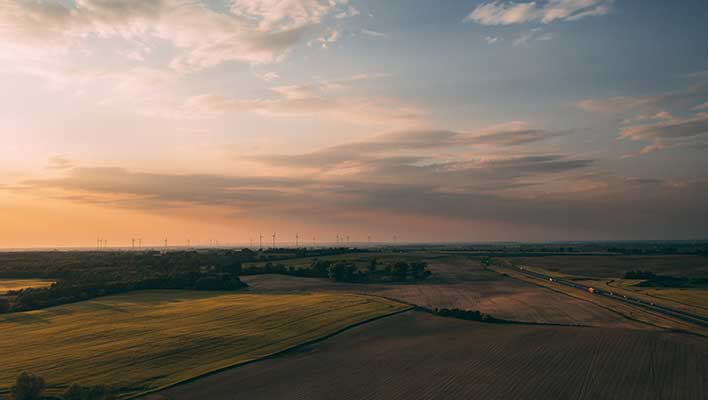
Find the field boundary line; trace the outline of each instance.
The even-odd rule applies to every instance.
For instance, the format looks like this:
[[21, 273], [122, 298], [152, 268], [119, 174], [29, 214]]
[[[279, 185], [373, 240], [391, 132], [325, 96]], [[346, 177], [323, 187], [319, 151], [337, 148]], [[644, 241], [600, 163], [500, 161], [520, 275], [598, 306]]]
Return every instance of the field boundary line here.
[[[374, 321], [404, 313], [415, 309], [415, 307], [397, 300], [397, 303], [408, 306], [403, 309], [386, 314], [375, 316], [344, 327], [321, 337], [317, 338], [301, 343], [292, 346], [265, 356], [224, 367], [219, 368], [209, 372], [161, 387], [157, 388], [135, 395], [123, 398], [124, 400], [140, 399], [149, 395], [171, 388], [184, 384], [196, 381], [222, 372], [251, 364], [257, 362], [282, 356], [286, 353], [294, 351], [300, 348], [318, 343], [349, 330]], [[360, 295], [363, 297], [381, 297], [379, 296], [374, 296]]]

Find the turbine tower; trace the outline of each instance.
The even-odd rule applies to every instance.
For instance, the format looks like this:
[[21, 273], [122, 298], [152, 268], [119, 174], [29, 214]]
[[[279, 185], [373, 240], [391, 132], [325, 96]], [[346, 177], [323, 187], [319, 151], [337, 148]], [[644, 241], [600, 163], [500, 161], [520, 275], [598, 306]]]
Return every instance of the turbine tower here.
[[262, 249], [263, 249], [263, 237], [262, 233], [259, 233], [259, 241], [260, 245], [259, 248]]
[[299, 248], [299, 233], [296, 233], [296, 248]]
[[276, 233], [273, 233], [272, 238], [272, 248], [275, 249], [275, 245]]

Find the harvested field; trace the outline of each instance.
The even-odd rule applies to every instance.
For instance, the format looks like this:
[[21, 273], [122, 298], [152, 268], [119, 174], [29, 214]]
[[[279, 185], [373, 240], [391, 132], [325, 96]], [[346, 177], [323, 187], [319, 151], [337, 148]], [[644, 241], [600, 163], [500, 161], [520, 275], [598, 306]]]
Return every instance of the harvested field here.
[[6, 293], [8, 291], [14, 290], [18, 290], [33, 287], [44, 287], [52, 285], [54, 282], [50, 280], [32, 279], [0, 279], [0, 294]]
[[152, 400], [182, 400], [193, 399], [230, 400], [236, 398], [259, 399], [394, 399], [559, 399], [703, 399], [708, 397], [708, 341], [702, 338], [680, 334], [619, 329], [487, 324], [443, 318], [411, 311], [360, 326], [316, 344], [302, 347], [279, 356], [225, 371], [166, 390], [148, 398]]
[[405, 305], [379, 298], [341, 293], [297, 295], [252, 294], [166, 290], [133, 292], [35, 311], [0, 315], [0, 326], [4, 339], [0, 344], [3, 361], [0, 371], [0, 397], [6, 393], [20, 371], [29, 371], [43, 376], [50, 385], [50, 393], [58, 391], [72, 383], [103, 384], [113, 387], [123, 396], [135, 395], [158, 389], [220, 369], [256, 359], [326, 336], [357, 323], [405, 309]]
[[626, 271], [633, 270], [648, 270], [660, 275], [665, 275], [689, 277], [708, 277], [708, 256], [688, 255], [629, 256], [604, 256], [554, 256], [509, 258], [513, 263], [533, 266], [543, 268], [547, 270], [573, 275], [582, 275], [586, 276], [615, 278], [623, 276]]
[[242, 278], [256, 291], [269, 292], [294, 292], [320, 290], [331, 291], [344, 291], [379, 295], [429, 308], [456, 308], [481, 311], [503, 319], [526, 322], [654, 329], [650, 326], [629, 320], [620, 315], [591, 303], [530, 284], [506, 277], [492, 271], [486, 270], [478, 261], [465, 258], [448, 258], [441, 260], [431, 260], [430, 267], [434, 274], [430, 280], [419, 283], [401, 284], [357, 284], [335, 283], [325, 279], [301, 278], [278, 275], [247, 276]]

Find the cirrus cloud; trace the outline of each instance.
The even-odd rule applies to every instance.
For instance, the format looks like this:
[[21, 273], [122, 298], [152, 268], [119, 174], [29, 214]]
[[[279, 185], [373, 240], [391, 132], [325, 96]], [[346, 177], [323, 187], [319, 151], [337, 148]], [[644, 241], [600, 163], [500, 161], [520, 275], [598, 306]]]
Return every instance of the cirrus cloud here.
[[472, 21], [484, 25], [507, 25], [531, 22], [539, 22], [547, 24], [557, 20], [573, 21], [587, 17], [609, 14], [613, 0], [548, 0], [543, 2], [508, 2], [494, 1], [485, 3], [478, 6], [469, 14], [465, 17], [464, 21]]

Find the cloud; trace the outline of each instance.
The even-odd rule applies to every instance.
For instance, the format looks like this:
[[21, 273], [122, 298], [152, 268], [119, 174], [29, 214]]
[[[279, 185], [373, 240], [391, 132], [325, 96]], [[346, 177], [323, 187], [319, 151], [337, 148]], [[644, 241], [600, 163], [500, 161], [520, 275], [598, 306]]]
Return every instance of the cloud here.
[[575, 104], [577, 108], [589, 112], [613, 115], [623, 115], [622, 124], [619, 135], [619, 139], [651, 143], [641, 149], [638, 154], [628, 154], [623, 157], [628, 158], [669, 148], [680, 147], [704, 148], [708, 131], [708, 115], [704, 111], [707, 104], [695, 105], [698, 99], [703, 99], [708, 89], [708, 80], [701, 74], [696, 74], [687, 78], [697, 81], [684, 88], [646, 96], [616, 96], [604, 99], [587, 99], [580, 101]]
[[60, 156], [52, 156], [49, 160], [46, 168], [54, 170], [64, 170], [69, 169], [73, 167], [73, 163], [68, 159], [64, 157]]
[[192, 116], [196, 117], [215, 116], [230, 112], [253, 112], [273, 116], [288, 116], [293, 117], [319, 115], [354, 123], [398, 126], [403, 125], [417, 125], [424, 117], [424, 111], [390, 98], [358, 96], [350, 93], [350, 83], [366, 80], [375, 79], [387, 76], [382, 74], [360, 74], [349, 77], [333, 80], [325, 80], [304, 84], [277, 86], [269, 90], [274, 94], [270, 97], [257, 99], [232, 98], [218, 94], [205, 94], [191, 97], [182, 105], [175, 107], [168, 105], [166, 110], [158, 109], [152, 113], [173, 113], [181, 117]]
[[[339, 6], [347, 4], [347, 0], [231, 0], [231, 11], [236, 15], [245, 17], [256, 22], [258, 29], [265, 32], [278, 31], [286, 31], [320, 23], [321, 19]], [[358, 15], [358, 10], [351, 6], [347, 6], [343, 13], [350, 16]]]
[[592, 112], [614, 114], [622, 113], [630, 111], [638, 111], [650, 114], [661, 112], [666, 107], [682, 105], [698, 96], [705, 94], [708, 87], [708, 80], [702, 79], [687, 87], [654, 95], [642, 96], [615, 96], [603, 99], [585, 99], [576, 103], [576, 107], [582, 110]]
[[531, 22], [539, 22], [547, 24], [557, 20], [572, 21], [592, 16], [604, 15], [609, 13], [613, 0], [549, 0], [536, 2], [510, 2], [494, 1], [481, 4], [465, 17], [463, 21], [472, 21], [484, 25], [507, 25]]
[[66, 3], [55, 0], [40, 1], [7, 1], [0, 3], [0, 59], [6, 59], [20, 67], [32, 63], [34, 67], [45, 66], [58, 55], [89, 54], [94, 50], [95, 39], [123, 41], [117, 53], [133, 59], [145, 58], [144, 50], [167, 42], [172, 48], [169, 66], [177, 71], [188, 72], [206, 68], [230, 61], [264, 64], [278, 62], [298, 43], [311, 33], [311, 28], [319, 24], [322, 18], [345, 4], [345, 0], [235, 0], [230, 3], [230, 10], [226, 12], [209, 7], [206, 2], [177, 0], [132, 0], [116, 1], [94, 0], [77, 0], [73, 3]]
[[388, 35], [384, 33], [376, 31], [366, 29], [362, 29], [361, 32], [363, 34], [372, 37], [384, 38], [388, 38]]
[[[494, 128], [478, 133], [463, 133], [446, 130], [407, 130], [382, 134], [363, 141], [346, 143], [300, 154], [273, 154], [250, 157], [255, 161], [271, 167], [282, 168], [293, 173], [298, 169], [327, 176], [347, 177], [347, 179], [362, 179], [381, 183], [414, 182], [433, 184], [443, 182], [448, 185], [466, 187], [474, 185], [478, 187], [515, 187], [529, 183], [519, 181], [536, 175], [562, 173], [584, 168], [592, 164], [592, 160], [576, 159], [556, 154], [546, 154], [540, 155], [519, 153], [520, 146], [545, 140], [563, 134], [552, 132], [526, 129], [513, 131]], [[494, 156], [495, 148], [499, 154]], [[484, 154], [475, 156], [474, 152]]]
[[341, 19], [358, 16], [360, 15], [360, 11], [352, 5], [348, 5], [346, 9], [346, 10], [343, 11], [339, 13], [335, 14], [335, 18], [340, 19]]
[[693, 117], [687, 118], [674, 118], [651, 124], [630, 126], [621, 129], [620, 134], [620, 138], [634, 141], [648, 141], [652, 143], [641, 150], [641, 155], [655, 151], [678, 146], [687, 145], [692, 145], [705, 146], [706, 142], [701, 140], [708, 139], [708, 114], [702, 113]]
[[704, 110], [708, 110], [708, 101], [704, 102], [704, 103], [697, 106], [692, 109], [698, 111]]
[[527, 32], [522, 34], [520, 37], [513, 41], [513, 45], [517, 46], [526, 44], [531, 41], [547, 41], [552, 39], [552, 33], [543, 33], [541, 28], [534, 28]]
[[[322, 35], [315, 39], [315, 42], [319, 42], [322, 48], [328, 48], [330, 44], [335, 42], [339, 40], [341, 35], [339, 30], [333, 29], [326, 29], [322, 34]], [[309, 46], [312, 42], [308, 43]]]
[[254, 74], [257, 78], [262, 80], [266, 82], [271, 82], [280, 79], [280, 75], [275, 72], [269, 71], [271, 72], [266, 72], [261, 74], [259, 73], [254, 73]]
[[[510, 186], [508, 182], [495, 183], [482, 192], [477, 186], [452, 185], [443, 180], [435, 182], [413, 180], [388, 183], [371, 180], [345, 180], [320, 178], [246, 177], [222, 175], [184, 175], [137, 172], [119, 168], [82, 168], [69, 169], [61, 177], [24, 181], [23, 193], [114, 207], [135, 209], [153, 213], [174, 213], [184, 209], [212, 207], [229, 210], [230, 219], [219, 219], [222, 224], [237, 223], [245, 217], [257, 213], [308, 224], [313, 227], [324, 224], [375, 229], [402, 218], [431, 222], [436, 225], [462, 223], [469, 228], [468, 235], [487, 225], [513, 227], [515, 231], [543, 232], [544, 236], [570, 238], [664, 238], [680, 236], [705, 236], [708, 217], [704, 206], [708, 198], [708, 181], [675, 182], [662, 180], [587, 176], [574, 176], [572, 180], [562, 182], [564, 190], [519, 196], [509, 194], [502, 189]], [[504, 162], [487, 168], [523, 168], [555, 162], [554, 156], [540, 159], [522, 159]], [[577, 179], [595, 182], [584, 189], [576, 191], [568, 190]], [[405, 226], [406, 232], [429, 231], [428, 227], [415, 223]]]

